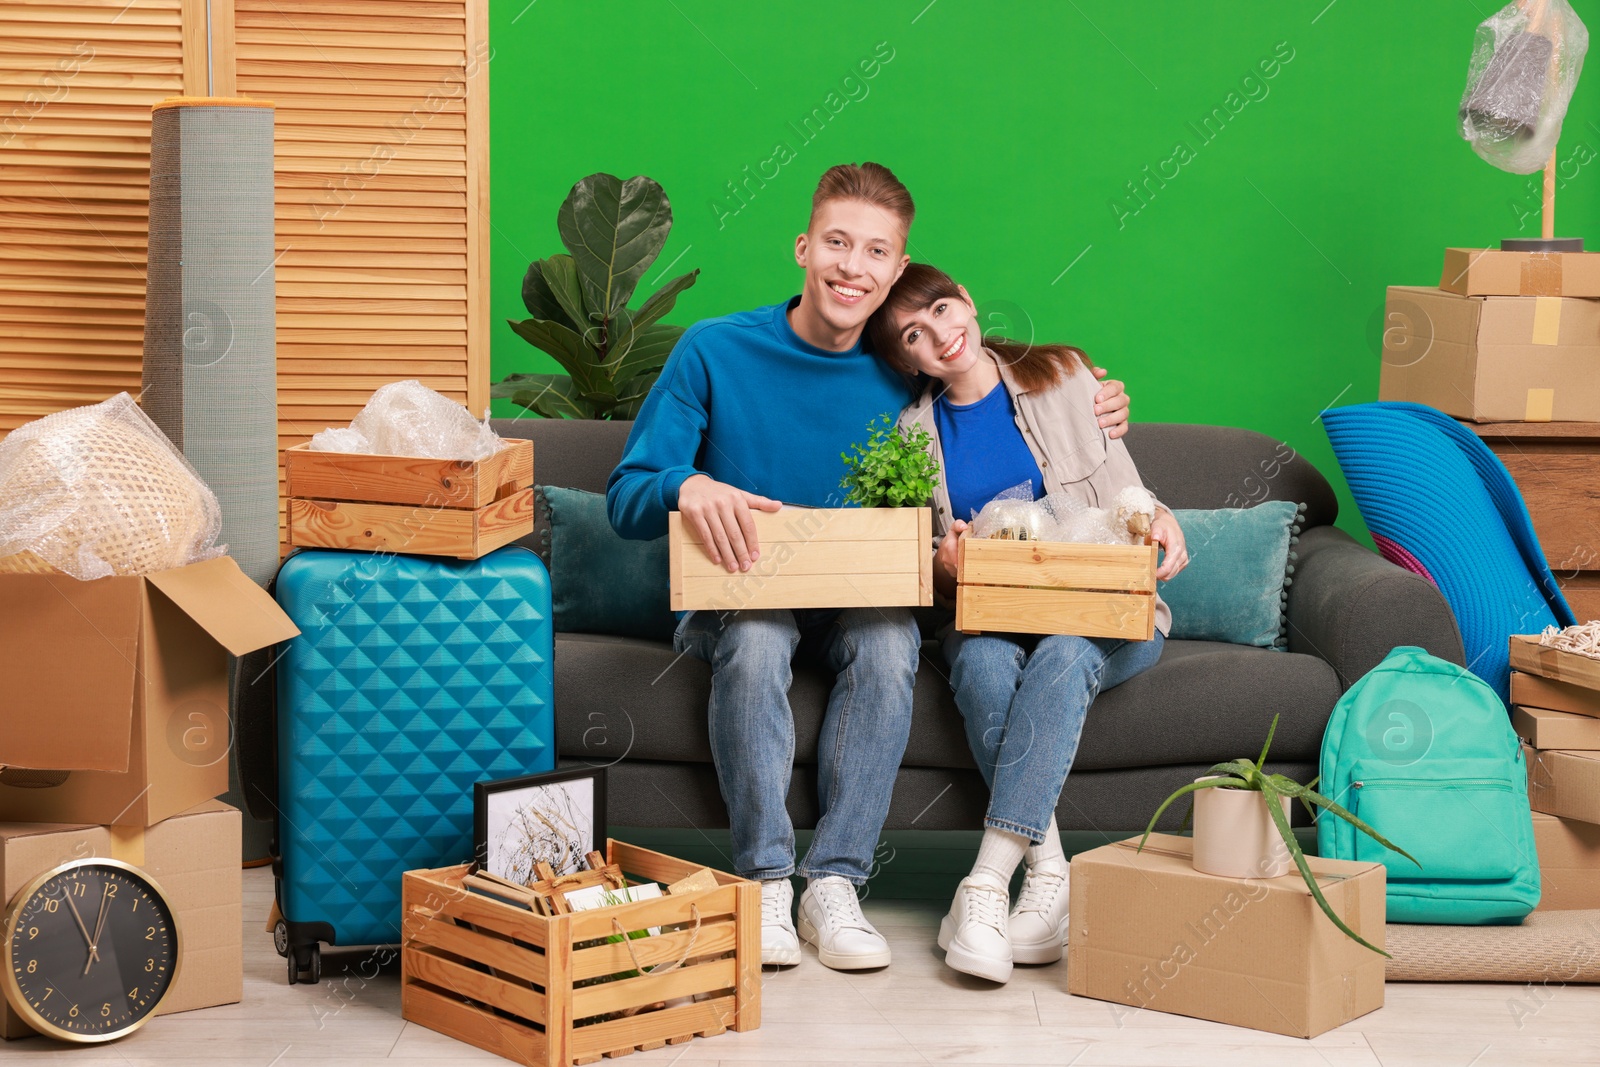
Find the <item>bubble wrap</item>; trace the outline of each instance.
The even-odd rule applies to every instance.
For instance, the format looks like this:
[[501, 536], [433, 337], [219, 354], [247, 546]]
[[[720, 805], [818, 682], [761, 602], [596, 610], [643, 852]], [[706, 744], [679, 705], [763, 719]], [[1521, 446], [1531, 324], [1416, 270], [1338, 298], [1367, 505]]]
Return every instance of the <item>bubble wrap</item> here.
[[486, 459], [505, 443], [490, 427], [488, 411], [480, 423], [463, 406], [414, 380], [403, 380], [380, 387], [348, 428], [330, 428], [313, 436], [309, 445], [312, 450], [460, 460]]
[[1552, 155], [1585, 57], [1588, 40], [1586, 28], [1566, 0], [1512, 3], [1479, 24], [1470, 61], [1467, 85], [1459, 108], [1460, 132], [1480, 157], [1500, 169], [1516, 174], [1529, 174], [1544, 167]]
[[99, 404], [61, 411], [20, 427], [0, 441], [0, 571], [63, 572], [81, 580], [144, 574], [180, 566], [221, 555], [225, 548], [214, 545], [221, 528], [221, 512], [216, 497], [158, 427], [125, 392]]
[[1129, 486], [1119, 493], [1109, 508], [1093, 508], [1066, 494], [1052, 493], [1034, 502], [1030, 482], [1013, 487], [997, 495], [974, 516], [971, 537], [1101, 544], [1143, 544], [1154, 516], [1156, 503], [1152, 495], [1139, 486]]

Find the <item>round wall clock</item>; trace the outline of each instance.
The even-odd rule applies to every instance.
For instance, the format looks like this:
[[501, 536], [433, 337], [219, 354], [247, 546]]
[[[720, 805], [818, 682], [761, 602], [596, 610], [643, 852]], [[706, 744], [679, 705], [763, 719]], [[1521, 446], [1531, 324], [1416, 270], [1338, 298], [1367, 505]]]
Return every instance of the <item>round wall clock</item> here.
[[0, 977], [6, 999], [28, 1025], [44, 1035], [71, 1042], [90, 1043], [110, 1041], [131, 1033], [153, 1016], [177, 977], [179, 958], [179, 931], [173, 910], [157, 884], [147, 874], [124, 862], [89, 858], [61, 865], [31, 881], [16, 897], [7, 912], [4, 930], [4, 970]]

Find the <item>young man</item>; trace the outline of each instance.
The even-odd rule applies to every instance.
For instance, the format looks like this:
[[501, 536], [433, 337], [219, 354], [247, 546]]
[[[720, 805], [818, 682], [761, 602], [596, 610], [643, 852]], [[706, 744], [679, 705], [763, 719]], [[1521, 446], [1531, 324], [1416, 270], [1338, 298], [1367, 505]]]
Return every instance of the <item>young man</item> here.
[[[698, 323], [684, 333], [640, 411], [619, 464], [607, 484], [611, 525], [624, 537], [649, 539], [665, 533], [668, 513], [676, 509], [729, 572], [747, 572], [761, 554], [750, 511], [776, 511], [783, 504], [839, 506], [840, 453], [864, 436], [873, 417], [897, 414], [912, 397], [901, 375], [861, 346], [862, 329], [910, 260], [904, 251], [915, 208], [910, 194], [887, 168], [869, 163], [831, 167], [817, 185], [807, 230], [796, 238], [795, 259], [805, 273], [801, 294], [782, 303]], [[762, 963], [792, 966], [800, 960], [790, 877], [798, 872], [808, 881], [799, 905], [799, 932], [828, 967], [845, 970], [883, 967], [891, 961], [887, 942], [862, 915], [856, 891], [868, 875], [908, 735], [920, 637], [909, 609], [693, 611], [680, 621], [674, 647], [709, 662], [713, 671], [708, 716], [715, 767], [729, 815], [736, 871], [762, 883]], [[792, 657], [803, 639], [837, 675], [817, 745], [820, 816], [811, 848], [796, 868], [793, 829], [785, 805], [794, 759], [794, 725], [788, 699]], [[1119, 383], [1108, 383], [1098, 400], [1113, 434], [1120, 437], [1128, 403]]]

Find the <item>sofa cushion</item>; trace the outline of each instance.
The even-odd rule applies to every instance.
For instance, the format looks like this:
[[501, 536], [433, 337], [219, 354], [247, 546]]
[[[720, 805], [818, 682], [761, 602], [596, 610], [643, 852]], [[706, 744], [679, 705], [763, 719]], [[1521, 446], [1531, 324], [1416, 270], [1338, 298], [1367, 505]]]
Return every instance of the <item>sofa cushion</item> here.
[[538, 486], [537, 495], [548, 524], [550, 540], [548, 562], [551, 576], [554, 625], [557, 631], [607, 634], [670, 641], [677, 621], [669, 606], [667, 537], [649, 541], [625, 540], [614, 532], [607, 517], [605, 496], [587, 491], [551, 486]]
[[1250, 508], [1206, 510], [1180, 509], [1173, 513], [1183, 533], [1191, 562], [1180, 574], [1159, 584], [1159, 593], [1171, 611], [1170, 638], [1221, 641], [1266, 648], [1287, 646], [1286, 607], [1293, 543], [1298, 540], [1303, 506], [1287, 501], [1266, 501]]
[[[1317, 760], [1325, 725], [1341, 690], [1328, 663], [1314, 656], [1218, 643], [1172, 640], [1155, 667], [1102, 695], [1090, 710], [1074, 769], [1095, 770], [1188, 763], [1206, 765], [1256, 753], [1274, 714], [1283, 713], [1272, 751], [1284, 760]], [[623, 638], [558, 633], [556, 640], [556, 700], [559, 754], [597, 764], [629, 759], [711, 762], [705, 711], [710, 691], [710, 666], [691, 656], [677, 656], [666, 644]], [[928, 645], [916, 678], [912, 729], [903, 766], [970, 769], [973, 764], [942, 661]], [[813, 765], [832, 678], [819, 667], [797, 663], [789, 699], [796, 718], [796, 764]]]

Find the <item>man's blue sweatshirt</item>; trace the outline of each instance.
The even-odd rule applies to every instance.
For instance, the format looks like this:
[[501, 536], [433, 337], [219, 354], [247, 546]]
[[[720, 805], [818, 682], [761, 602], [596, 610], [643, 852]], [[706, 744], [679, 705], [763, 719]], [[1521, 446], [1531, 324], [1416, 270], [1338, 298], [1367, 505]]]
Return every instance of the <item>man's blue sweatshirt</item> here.
[[668, 512], [677, 508], [681, 483], [696, 473], [787, 503], [811, 506], [839, 506], [844, 502], [839, 484], [846, 471], [840, 454], [867, 437], [869, 421], [883, 414], [895, 418], [911, 397], [903, 376], [858, 345], [844, 351], [831, 351], [808, 344], [795, 333], [785, 314], [800, 298], [695, 324], [681, 337], [639, 412], [619, 464], [608, 480], [607, 501], [611, 525], [623, 538], [652, 539], [666, 533]]

